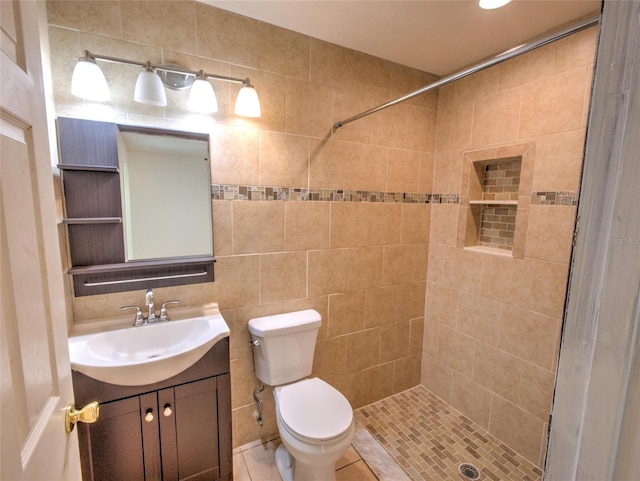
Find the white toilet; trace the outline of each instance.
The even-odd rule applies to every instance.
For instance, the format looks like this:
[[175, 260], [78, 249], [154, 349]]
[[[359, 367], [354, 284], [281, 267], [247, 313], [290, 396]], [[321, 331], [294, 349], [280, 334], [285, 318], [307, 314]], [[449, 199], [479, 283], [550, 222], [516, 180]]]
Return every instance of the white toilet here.
[[332, 386], [318, 378], [306, 378], [311, 375], [316, 338], [321, 322], [321, 315], [313, 309], [251, 319], [248, 324], [254, 351], [255, 376], [265, 384], [275, 387], [274, 392], [277, 424], [282, 444], [276, 449], [276, 463], [283, 481], [335, 481], [335, 464], [349, 446], [355, 433], [352, 407], [346, 398]]

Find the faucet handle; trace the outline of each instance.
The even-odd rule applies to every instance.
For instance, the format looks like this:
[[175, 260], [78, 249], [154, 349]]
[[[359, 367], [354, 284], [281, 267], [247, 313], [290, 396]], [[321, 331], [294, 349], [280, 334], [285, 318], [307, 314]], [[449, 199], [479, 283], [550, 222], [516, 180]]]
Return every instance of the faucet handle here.
[[169, 321], [170, 319], [167, 312], [166, 305], [169, 304], [176, 304], [180, 302], [179, 300], [172, 300], [164, 302], [161, 306], [160, 317], [160, 321]]
[[139, 307], [134, 305], [129, 305], [131, 306], [125, 306], [121, 307], [121, 310], [136, 309], [136, 317], [134, 323], [134, 327], [136, 327], [140, 326], [144, 324], [144, 320], [142, 311]]

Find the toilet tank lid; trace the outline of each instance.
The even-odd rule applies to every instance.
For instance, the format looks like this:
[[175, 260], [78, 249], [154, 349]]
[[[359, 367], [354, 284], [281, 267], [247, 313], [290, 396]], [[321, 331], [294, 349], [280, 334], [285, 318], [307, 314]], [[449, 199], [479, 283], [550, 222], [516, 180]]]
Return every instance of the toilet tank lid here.
[[256, 318], [249, 320], [248, 327], [251, 334], [261, 337], [277, 336], [310, 329], [317, 328], [321, 325], [321, 316], [316, 310], [310, 309], [305, 310], [275, 315]]

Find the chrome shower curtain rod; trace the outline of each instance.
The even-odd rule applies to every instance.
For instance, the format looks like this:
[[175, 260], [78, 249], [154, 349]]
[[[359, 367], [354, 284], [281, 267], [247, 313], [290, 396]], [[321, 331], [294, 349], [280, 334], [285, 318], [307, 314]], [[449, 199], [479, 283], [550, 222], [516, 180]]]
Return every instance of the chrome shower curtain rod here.
[[599, 20], [599, 16], [591, 17], [544, 37], [521, 46], [514, 48], [483, 62], [454, 74], [450, 75], [397, 99], [390, 101], [344, 120], [336, 122], [333, 126], [333, 131], [349, 123], [405, 101], [460, 79], [484, 69], [515, 57], [577, 32], [598, 24]]

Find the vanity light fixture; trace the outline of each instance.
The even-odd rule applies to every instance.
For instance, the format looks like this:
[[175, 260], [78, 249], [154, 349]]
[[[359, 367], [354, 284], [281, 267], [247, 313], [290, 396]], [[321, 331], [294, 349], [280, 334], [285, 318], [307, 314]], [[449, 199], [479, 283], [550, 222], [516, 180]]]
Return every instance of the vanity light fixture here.
[[[113, 63], [134, 65], [144, 68], [137, 80], [134, 91], [134, 101], [148, 105], [163, 106], [167, 105], [164, 87], [179, 90], [190, 87], [190, 91], [188, 104], [189, 108], [200, 113], [212, 113], [218, 110], [217, 101], [209, 79], [213, 79], [242, 84], [236, 100], [235, 111], [237, 115], [248, 117], [261, 117], [259, 97], [249, 78], [244, 79], [203, 72], [203, 70], [188, 70], [176, 65], [155, 65], [148, 61], [143, 62], [101, 55], [85, 51], [85, 56], [78, 60], [72, 78], [72, 94], [81, 98], [96, 101], [105, 101], [110, 99], [109, 89], [103, 73], [95, 61], [101, 61]], [[181, 86], [177, 87], [175, 83], [175, 74], [182, 76]]]
[[491, 9], [496, 9], [501, 7], [509, 3], [510, 3], [511, 0], [479, 0], [479, 5], [481, 8], [490, 10]]

